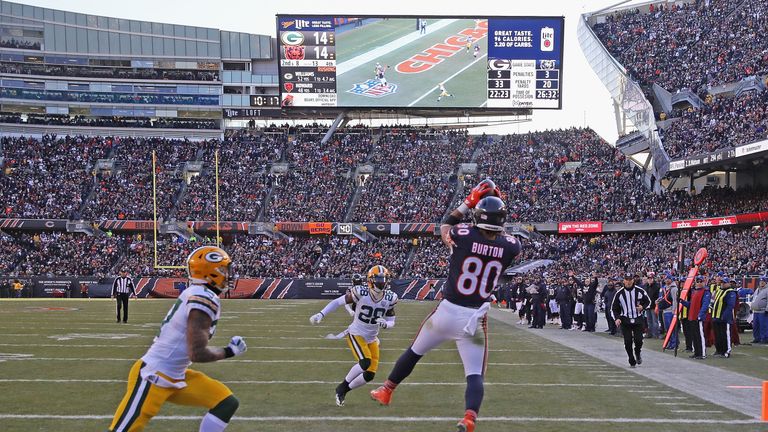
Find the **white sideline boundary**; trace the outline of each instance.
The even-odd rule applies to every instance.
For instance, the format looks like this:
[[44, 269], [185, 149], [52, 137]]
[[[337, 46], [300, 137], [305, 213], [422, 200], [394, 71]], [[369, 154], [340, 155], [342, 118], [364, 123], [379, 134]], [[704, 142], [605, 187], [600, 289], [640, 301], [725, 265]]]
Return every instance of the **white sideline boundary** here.
[[[691, 418], [626, 418], [562, 417], [534, 417], [492, 416], [480, 418], [483, 423], [490, 422], [525, 423], [532, 422], [578, 423], [608, 423], [631, 424], [645, 423], [652, 424], [760, 424], [758, 419], [713, 419]], [[238, 422], [315, 422], [319, 421], [350, 422], [359, 421], [401, 423], [408, 422], [455, 422], [457, 417], [405, 417], [383, 416], [270, 416], [266, 417], [246, 416], [234, 416], [231, 421]], [[37, 419], [42, 420], [107, 420], [112, 419], [114, 415], [89, 415], [17, 414], [0, 414], [0, 420], [16, 419], [23, 420]], [[153, 421], [200, 421], [201, 416], [160, 416], [153, 417]]]

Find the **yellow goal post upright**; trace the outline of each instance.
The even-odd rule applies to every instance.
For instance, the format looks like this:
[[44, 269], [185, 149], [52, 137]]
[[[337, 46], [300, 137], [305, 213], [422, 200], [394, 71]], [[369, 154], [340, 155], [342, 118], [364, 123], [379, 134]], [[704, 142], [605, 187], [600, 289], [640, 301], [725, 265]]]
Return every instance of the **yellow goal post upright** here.
[[[154, 269], [186, 269], [186, 265], [159, 265], [158, 260], [158, 244], [157, 240], [158, 226], [157, 199], [157, 187], [156, 152], [153, 148], [152, 153], [152, 181], [153, 203], [153, 235]], [[220, 248], [220, 219], [219, 196], [219, 152], [217, 148], [214, 153], [215, 187], [215, 210], [216, 218], [215, 222], [216, 236], [216, 246]]]

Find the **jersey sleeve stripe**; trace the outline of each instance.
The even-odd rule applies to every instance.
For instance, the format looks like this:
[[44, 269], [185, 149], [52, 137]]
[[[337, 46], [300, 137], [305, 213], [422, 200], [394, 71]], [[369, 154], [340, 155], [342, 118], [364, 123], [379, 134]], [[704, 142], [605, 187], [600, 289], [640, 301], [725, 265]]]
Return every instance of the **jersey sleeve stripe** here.
[[203, 306], [214, 315], [217, 313], [218, 309], [214, 305], [213, 307], [210, 303], [200, 302], [202, 301], [193, 300], [189, 299], [187, 303], [191, 306], [199, 305]]
[[196, 296], [192, 296], [190, 297], [189, 297], [188, 301], [195, 301], [203, 303], [208, 305], [212, 308], [216, 310], [219, 308], [218, 304], [210, 299], [206, 297]]

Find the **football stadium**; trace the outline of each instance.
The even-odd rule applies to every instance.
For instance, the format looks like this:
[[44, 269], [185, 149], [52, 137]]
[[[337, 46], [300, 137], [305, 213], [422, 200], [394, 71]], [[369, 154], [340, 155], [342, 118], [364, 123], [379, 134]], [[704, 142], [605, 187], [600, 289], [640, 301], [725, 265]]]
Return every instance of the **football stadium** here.
[[768, 2], [755, 0], [567, 1], [514, 6], [395, 2], [375, 6], [339, 1], [330, 14], [323, 4], [172, 4], [29, 0], [0, 2], [0, 431], [458, 431], [691, 431], [755, 432], [768, 430], [768, 34]]

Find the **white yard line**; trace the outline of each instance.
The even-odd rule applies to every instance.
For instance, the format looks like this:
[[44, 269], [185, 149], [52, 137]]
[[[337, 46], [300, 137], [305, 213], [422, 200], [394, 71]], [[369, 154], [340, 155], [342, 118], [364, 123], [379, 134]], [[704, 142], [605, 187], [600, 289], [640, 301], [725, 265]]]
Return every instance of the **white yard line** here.
[[[247, 363], [280, 364], [291, 363], [302, 364], [306, 363], [319, 364], [349, 364], [351, 360], [324, 360], [302, 359], [259, 360], [241, 359], [230, 359], [226, 363]], [[114, 362], [135, 362], [138, 358], [87, 358], [81, 357], [77, 358], [61, 357], [56, 358], [46, 357], [25, 357], [21, 358], [8, 358], [3, 360], [8, 361], [94, 361], [103, 362], [107, 361]], [[501, 366], [532, 367], [542, 367], [563, 366], [559, 363], [517, 363], [495, 362], [489, 362], [488, 365]], [[463, 362], [421, 362], [418, 364], [437, 366], [452, 366], [463, 365]], [[393, 364], [396, 362], [381, 362], [378, 364]], [[579, 367], [577, 364], [572, 367]]]
[[[589, 383], [520, 383], [498, 382], [485, 382], [485, 386], [516, 387], [589, 387], [612, 388], [627, 387], [624, 385], [599, 384]], [[106, 384], [117, 383], [124, 384], [126, 380], [120, 379], [0, 379], [0, 383], [73, 383]], [[339, 381], [299, 380], [224, 380], [223, 382], [227, 384], [238, 384], [261, 385], [277, 384], [284, 385], [336, 385]], [[407, 386], [458, 386], [462, 387], [466, 386], [466, 382], [406, 382], [400, 385]]]
[[[483, 55], [479, 57], [446, 79], [442, 81], [444, 84], [448, 82], [452, 79], [457, 76], [470, 67], [487, 56], [487, 54], [483, 54]], [[436, 84], [435, 86], [418, 98], [412, 102], [407, 106], [411, 107], [423, 99], [431, 94], [440, 87]]]
[[643, 399], [674, 399], [678, 400], [687, 399], [687, 397], [685, 396], [642, 396]]
[[[518, 417], [494, 416], [492, 417], [482, 417], [482, 422], [503, 422], [528, 423], [533, 422], [564, 423], [603, 423], [636, 424], [640, 423], [663, 424], [755, 424], [762, 423], [756, 419], [713, 419], [691, 418], [635, 418], [557, 417]], [[388, 422], [392, 423], [417, 422], [456, 422], [456, 417], [411, 417], [389, 416], [267, 416], [263, 417], [247, 416], [234, 416], [232, 422], [316, 422], [320, 421], [347, 422]], [[43, 414], [0, 414], [0, 419], [11, 419], [28, 420], [32, 419], [49, 420], [105, 420], [112, 419], [114, 415], [65, 415]], [[154, 417], [152, 421], [200, 421], [200, 416], [161, 416]]]
[[715, 410], [671, 410], [671, 412], [676, 413], [705, 413], [709, 414], [718, 413], [723, 413], [723, 411]]
[[[336, 71], [337, 77], [342, 75], [347, 72], [365, 64], [372, 62], [404, 46], [413, 42], [426, 35], [420, 35], [418, 31], [414, 31], [393, 41], [341, 63], [336, 65]], [[427, 35], [458, 21], [457, 19], [443, 19], [431, 24], [427, 26]], [[371, 67], [371, 74], [373, 71], [373, 67]]]
[[[37, 344], [33, 343], [25, 344], [0, 343], [0, 347], [27, 347], [31, 348], [38, 347], [86, 348], [148, 348], [150, 344], [53, 344]], [[298, 346], [294, 347], [288, 346], [258, 346], [257, 350], [275, 350], [298, 351], [310, 350], [313, 351], [317, 350], [334, 351], [349, 351], [348, 346], [340, 344], [334, 344], [338, 346], [320, 346], [316, 347], [308, 346]], [[508, 349], [489, 349], [488, 352], [520, 352], [520, 350]], [[456, 348], [437, 348], [430, 351], [441, 352], [456, 352]], [[380, 351], [402, 352], [407, 348], [380, 348]], [[319, 340], [326, 340], [322, 338], [316, 338]]]

